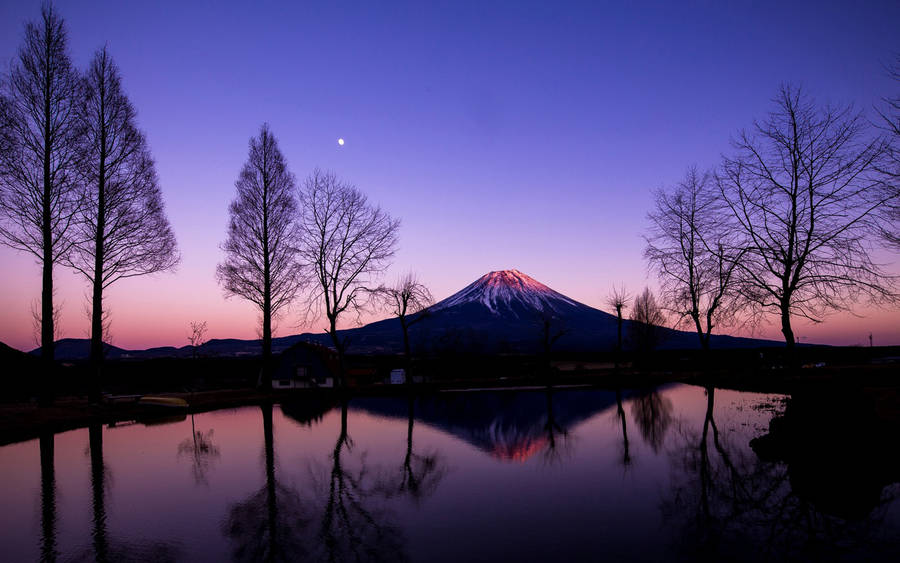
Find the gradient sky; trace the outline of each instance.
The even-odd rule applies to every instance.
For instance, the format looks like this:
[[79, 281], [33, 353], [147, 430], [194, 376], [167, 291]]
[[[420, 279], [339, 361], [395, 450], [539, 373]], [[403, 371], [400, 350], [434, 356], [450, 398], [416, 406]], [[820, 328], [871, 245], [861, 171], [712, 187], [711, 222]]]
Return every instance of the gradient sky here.
[[[106, 293], [112, 316], [112, 344], [127, 348], [185, 344], [190, 320], [207, 320], [210, 337], [252, 338], [257, 334], [258, 315], [246, 301], [225, 298], [214, 277], [237, 175], [247, 156], [247, 140], [269, 121], [293, 172], [302, 180], [315, 166], [332, 169], [402, 221], [401, 246], [387, 279], [413, 269], [441, 300], [490, 270], [516, 268], [573, 298], [601, 309], [611, 285], [623, 283], [634, 291], [653, 283], [641, 254], [652, 189], [678, 182], [689, 165], [717, 165], [733, 134], [767, 112], [780, 82], [800, 83], [820, 101], [851, 102], [865, 112], [898, 89], [883, 69], [900, 50], [900, 2], [744, 2], [578, 3], [476, 2], [355, 3], [181, 2], [56, 2], [68, 26], [72, 60], [81, 69], [105, 42], [116, 61], [156, 160], [160, 183], [183, 259], [176, 272], [120, 281]], [[20, 349], [33, 349], [30, 306], [40, 298], [40, 269], [31, 257], [1, 247], [0, 340]], [[854, 314], [833, 315], [817, 327], [800, 324], [795, 331], [803, 341], [858, 345], [873, 331], [876, 344], [900, 344], [900, 312], [859, 307]], [[63, 303], [61, 337], [87, 337], [86, 281], [58, 267], [58, 297]], [[40, 1], [0, 4], [0, 63], [5, 72], [21, 41], [24, 21], [39, 18]], [[276, 336], [323, 329], [322, 321], [300, 327], [294, 314], [280, 320]], [[755, 334], [781, 338], [775, 325], [763, 327]], [[890, 271], [900, 273], [897, 255], [886, 255]]]

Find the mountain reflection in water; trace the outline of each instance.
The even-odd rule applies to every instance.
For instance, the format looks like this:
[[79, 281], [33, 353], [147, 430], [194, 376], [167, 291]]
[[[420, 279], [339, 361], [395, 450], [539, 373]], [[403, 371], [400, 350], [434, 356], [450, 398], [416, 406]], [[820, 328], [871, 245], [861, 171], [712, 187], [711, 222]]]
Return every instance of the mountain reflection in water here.
[[584, 560], [893, 560], [900, 555], [900, 472], [896, 457], [897, 427], [877, 414], [869, 395], [787, 397], [678, 385], [644, 390], [545, 389], [339, 399], [309, 394], [289, 403], [223, 410], [163, 421], [85, 428], [0, 447], [0, 491], [8, 508], [0, 516], [0, 547], [6, 561], [112, 561], [135, 560], [333, 561]]

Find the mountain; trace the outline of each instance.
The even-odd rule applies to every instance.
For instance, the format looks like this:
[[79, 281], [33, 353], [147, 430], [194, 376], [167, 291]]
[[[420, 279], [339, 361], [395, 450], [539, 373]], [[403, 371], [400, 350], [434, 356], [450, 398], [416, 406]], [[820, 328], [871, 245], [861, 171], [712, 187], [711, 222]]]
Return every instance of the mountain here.
[[[451, 296], [435, 304], [421, 314], [426, 317], [409, 328], [412, 347], [417, 351], [502, 353], [507, 352], [535, 353], [542, 350], [545, 336], [559, 336], [552, 345], [552, 350], [566, 352], [609, 351], [614, 348], [617, 337], [617, 320], [615, 316], [571, 299], [517, 270], [513, 269], [490, 272]], [[349, 342], [349, 351], [357, 353], [402, 351], [402, 335], [398, 319], [386, 319], [360, 328], [343, 331]], [[694, 349], [700, 347], [696, 333], [662, 328], [662, 349]], [[741, 348], [780, 345], [776, 342], [720, 335], [714, 335], [711, 343], [714, 348]], [[627, 337], [632, 321], [624, 320], [623, 333]]]
[[[410, 328], [411, 345], [416, 352], [535, 353], [542, 351], [546, 337], [553, 338], [552, 350], [559, 352], [611, 351], [615, 346], [617, 330], [617, 317], [566, 297], [516, 269], [490, 272], [456, 293], [410, 318], [417, 321]], [[401, 327], [398, 319], [390, 318], [360, 327], [341, 331], [340, 336], [348, 341], [348, 352], [357, 354], [400, 353], [403, 348]], [[261, 354], [260, 340], [217, 339], [206, 342], [199, 351], [205, 356], [240, 356]], [[190, 346], [153, 348], [148, 350], [128, 350], [107, 346], [107, 358], [189, 357], [194, 352]], [[699, 347], [696, 333], [663, 328], [661, 349], [694, 349]], [[57, 359], [83, 359], [88, 357], [89, 341], [85, 339], [64, 339], [57, 343]], [[721, 335], [714, 335], [710, 344], [716, 348], [740, 348], [781, 345], [777, 342]], [[273, 352], [278, 353], [302, 340], [331, 346], [328, 334], [319, 332], [273, 338]], [[622, 332], [627, 336], [631, 322], [625, 319]], [[38, 355], [40, 349], [30, 352]]]

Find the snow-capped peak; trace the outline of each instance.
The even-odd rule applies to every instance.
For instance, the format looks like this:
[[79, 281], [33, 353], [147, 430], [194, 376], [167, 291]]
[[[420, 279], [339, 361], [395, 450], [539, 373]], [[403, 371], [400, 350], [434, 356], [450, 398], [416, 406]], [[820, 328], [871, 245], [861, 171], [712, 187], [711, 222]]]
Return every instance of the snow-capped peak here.
[[559, 305], [581, 306], [577, 302], [557, 292], [519, 271], [514, 269], [490, 272], [455, 294], [431, 307], [433, 311], [467, 303], [481, 303], [494, 313], [499, 313], [498, 308], [502, 305], [509, 306], [516, 302], [527, 307], [539, 310], [558, 310]]

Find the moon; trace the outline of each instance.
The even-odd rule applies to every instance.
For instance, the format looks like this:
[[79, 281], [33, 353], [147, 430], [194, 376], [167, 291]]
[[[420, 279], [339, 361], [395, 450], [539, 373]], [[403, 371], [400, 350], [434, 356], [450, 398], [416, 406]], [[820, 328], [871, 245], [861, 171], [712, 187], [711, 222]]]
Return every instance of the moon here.
[[338, 140], [338, 144], [341, 146], [343, 146], [345, 142], [343, 138], [339, 138]]

